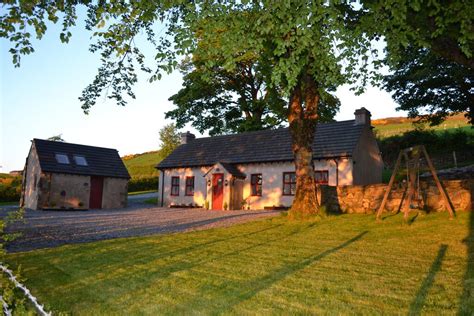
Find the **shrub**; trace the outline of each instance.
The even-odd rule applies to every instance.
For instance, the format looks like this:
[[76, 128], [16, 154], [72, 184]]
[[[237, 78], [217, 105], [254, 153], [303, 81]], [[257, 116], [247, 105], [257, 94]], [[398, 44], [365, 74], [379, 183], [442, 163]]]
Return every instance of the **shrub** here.
[[158, 186], [158, 177], [145, 177], [141, 178], [132, 178], [129, 182], [128, 188], [128, 192], [146, 191], [149, 190], [157, 190]]
[[21, 186], [22, 178], [20, 177], [3, 177], [5, 178], [0, 178], [0, 202], [9, 202], [18, 201], [20, 200], [21, 192]]
[[471, 132], [464, 129], [459, 129], [454, 131], [447, 131], [439, 132], [431, 130], [415, 130], [406, 132], [402, 135], [398, 135], [382, 139], [378, 139], [379, 148], [381, 150], [384, 162], [389, 165], [393, 165], [397, 158], [399, 153], [402, 149], [417, 145], [424, 145], [430, 155], [436, 155], [444, 153], [452, 153], [452, 151], [461, 152], [474, 152], [474, 134]]

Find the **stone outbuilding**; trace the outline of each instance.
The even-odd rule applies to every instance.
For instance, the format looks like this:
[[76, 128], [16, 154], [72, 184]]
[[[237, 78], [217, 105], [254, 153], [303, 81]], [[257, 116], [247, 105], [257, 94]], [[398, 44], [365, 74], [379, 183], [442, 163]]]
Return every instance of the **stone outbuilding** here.
[[34, 139], [27, 158], [23, 175], [21, 206], [31, 209], [85, 209], [118, 208], [126, 207], [127, 202], [129, 174], [117, 151], [113, 149], [74, 144], [63, 142]]
[[[182, 133], [182, 144], [156, 166], [160, 170], [159, 199], [161, 206], [207, 206], [214, 210], [231, 209], [260, 209], [278, 207], [288, 207], [292, 204], [296, 187], [296, 178], [291, 136], [288, 128], [277, 129], [201, 138], [196, 138], [190, 133]], [[372, 130], [369, 110], [362, 108], [355, 111], [354, 120], [326, 123], [317, 125], [313, 147], [313, 161], [316, 183], [333, 187], [381, 183], [383, 164], [381, 154]]]

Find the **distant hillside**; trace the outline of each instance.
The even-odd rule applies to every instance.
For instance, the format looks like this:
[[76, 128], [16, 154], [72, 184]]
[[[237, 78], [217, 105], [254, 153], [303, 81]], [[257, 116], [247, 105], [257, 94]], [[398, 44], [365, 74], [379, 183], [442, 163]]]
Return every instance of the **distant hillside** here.
[[[387, 118], [372, 120], [372, 124], [375, 128], [375, 131], [378, 138], [384, 138], [393, 136], [400, 135], [408, 131], [414, 130], [417, 127], [413, 124], [415, 120], [410, 118], [402, 117], [391, 117]], [[460, 128], [469, 128], [469, 124], [467, 120], [464, 116], [464, 114], [460, 114], [450, 117], [448, 117], [446, 121], [437, 126], [430, 127], [428, 124], [424, 124], [424, 128], [428, 130], [448, 130]]]
[[154, 168], [162, 159], [161, 155], [159, 151], [153, 151], [140, 154], [129, 155], [122, 157], [122, 159], [130, 174], [132, 178], [136, 179], [137, 178], [155, 177], [159, 174], [158, 170]]

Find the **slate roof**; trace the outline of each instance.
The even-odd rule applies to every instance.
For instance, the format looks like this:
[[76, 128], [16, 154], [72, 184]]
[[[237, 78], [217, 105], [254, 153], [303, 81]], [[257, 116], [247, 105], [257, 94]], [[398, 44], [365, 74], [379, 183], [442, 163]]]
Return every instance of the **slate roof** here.
[[[89, 146], [62, 142], [34, 139], [33, 142], [37, 152], [42, 172], [62, 173], [84, 175], [88, 175], [123, 178], [131, 178], [125, 166], [116, 149]], [[77, 165], [73, 159], [73, 155], [85, 156], [88, 166], [83, 166]], [[70, 164], [61, 164], [57, 162], [55, 154], [67, 154]]]
[[[225, 162], [230, 164], [245, 163], [290, 161], [294, 159], [291, 147], [291, 136], [288, 128], [273, 129], [232, 135], [197, 138], [176, 148], [173, 152], [155, 167], [160, 168], [169, 168], [203, 166], [213, 165], [217, 162]], [[313, 145], [313, 158], [351, 157], [365, 125], [356, 125], [354, 120], [318, 124]]]
[[245, 179], [246, 177], [246, 175], [239, 170], [235, 165], [224, 162], [220, 162], [220, 163], [228, 172], [229, 173], [237, 178], [240, 178]]

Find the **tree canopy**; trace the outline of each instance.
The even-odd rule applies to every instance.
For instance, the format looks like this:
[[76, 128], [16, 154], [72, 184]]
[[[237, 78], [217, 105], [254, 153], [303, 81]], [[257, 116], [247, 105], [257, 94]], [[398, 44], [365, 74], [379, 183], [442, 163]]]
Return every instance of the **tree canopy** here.
[[474, 121], [474, 70], [462, 65], [438, 56], [428, 49], [410, 47], [405, 50], [405, 54], [393, 68], [394, 72], [384, 77], [384, 88], [392, 94], [394, 99], [399, 105], [398, 109], [408, 111], [409, 117], [418, 118], [422, 121], [427, 121], [434, 125], [438, 124], [448, 116], [454, 114], [464, 112], [472, 125]]
[[163, 159], [167, 157], [174, 149], [180, 145], [180, 136], [179, 132], [174, 124], [168, 124], [161, 128], [159, 132], [159, 138], [161, 143], [160, 148], [160, 155]]
[[52, 141], [64, 142], [66, 141], [62, 138], [62, 134], [58, 134], [48, 138], [47, 140]]
[[474, 7], [472, 1], [450, 1], [396, 0], [384, 1], [362, 0], [361, 4], [365, 13], [362, 19], [363, 29], [377, 37], [383, 37], [387, 44], [387, 49], [390, 53], [388, 61], [395, 64], [404, 56], [404, 50], [409, 47], [430, 49], [436, 55], [452, 62], [474, 69], [474, 27], [473, 23]]
[[[213, 72], [208, 76], [198, 65], [187, 59], [179, 68], [183, 74], [183, 88], [168, 99], [173, 102], [176, 108], [166, 113], [166, 117], [173, 119], [176, 123], [177, 128], [182, 128], [189, 122], [201, 133], [208, 131], [210, 135], [215, 135], [231, 133], [236, 133], [280, 127], [287, 121], [287, 102], [279, 90], [269, 85], [270, 66], [262, 66], [261, 62], [252, 61], [238, 64], [234, 71], [230, 72], [220, 67], [215, 67]], [[333, 121], [334, 117], [339, 110], [340, 102], [338, 98], [325, 91], [318, 109], [319, 122], [326, 122]]]

